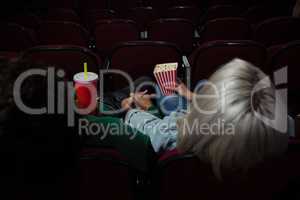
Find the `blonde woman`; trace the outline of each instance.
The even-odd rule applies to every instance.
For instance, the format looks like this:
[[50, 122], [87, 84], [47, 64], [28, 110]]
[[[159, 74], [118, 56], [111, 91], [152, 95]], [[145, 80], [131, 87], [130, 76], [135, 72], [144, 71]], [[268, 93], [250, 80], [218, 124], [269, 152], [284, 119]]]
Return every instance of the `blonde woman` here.
[[[278, 156], [285, 152], [287, 146], [288, 134], [277, 131], [273, 126], [278, 122], [267, 123], [258, 116], [261, 116], [273, 119], [275, 114], [275, 90], [271, 85], [270, 81], [261, 70], [244, 61], [239, 59], [235, 59], [222, 67], [214, 73], [200, 91], [201, 95], [190, 92], [182, 83], [175, 89], [178, 93], [191, 101], [191, 107], [189, 111], [183, 110], [174, 112], [162, 119], [140, 109], [129, 109], [125, 119], [125, 122], [132, 127], [149, 136], [153, 148], [157, 153], [176, 148], [182, 152], [189, 152], [193, 153], [203, 161], [210, 163], [216, 176], [221, 179], [223, 170], [229, 169], [246, 170], [251, 167], [269, 157]], [[151, 106], [150, 101], [137, 96], [136, 101], [139, 104], [143, 104], [147, 107]], [[264, 88], [258, 92], [253, 93], [258, 84]], [[125, 107], [132, 102], [124, 100], [122, 104]]]

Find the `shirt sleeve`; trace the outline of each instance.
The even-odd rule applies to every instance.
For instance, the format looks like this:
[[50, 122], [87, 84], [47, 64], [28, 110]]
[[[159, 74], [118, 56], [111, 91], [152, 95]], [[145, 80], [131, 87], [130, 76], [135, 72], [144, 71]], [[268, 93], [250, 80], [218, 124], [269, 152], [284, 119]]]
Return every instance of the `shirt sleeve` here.
[[142, 133], [150, 137], [150, 140], [154, 150], [157, 152], [168, 150], [170, 150], [176, 147], [176, 138], [177, 134], [176, 123], [176, 118], [166, 117], [163, 120], [147, 112], [142, 111], [134, 109], [128, 112], [125, 118], [125, 123], [141, 132]]

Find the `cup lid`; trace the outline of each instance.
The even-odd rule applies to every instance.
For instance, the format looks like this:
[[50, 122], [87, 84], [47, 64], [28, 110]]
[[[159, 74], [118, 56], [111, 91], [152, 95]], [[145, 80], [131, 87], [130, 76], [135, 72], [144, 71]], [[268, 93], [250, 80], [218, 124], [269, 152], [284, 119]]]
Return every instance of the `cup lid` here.
[[98, 79], [98, 75], [96, 73], [90, 72], [87, 73], [87, 79], [85, 79], [84, 74], [84, 72], [80, 72], [80, 73], [75, 74], [73, 78], [74, 81], [82, 83], [87, 83], [95, 81]]

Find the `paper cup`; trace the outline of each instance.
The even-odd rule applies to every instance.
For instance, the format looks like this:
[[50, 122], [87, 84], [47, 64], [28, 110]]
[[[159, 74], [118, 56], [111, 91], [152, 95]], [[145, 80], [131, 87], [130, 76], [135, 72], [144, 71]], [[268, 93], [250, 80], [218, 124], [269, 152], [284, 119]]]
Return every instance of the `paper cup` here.
[[87, 73], [87, 77], [85, 80], [84, 73], [85, 72], [83, 72], [75, 74], [73, 78], [75, 85], [76, 100], [77, 108], [82, 109], [86, 109], [87, 113], [85, 114], [89, 114], [96, 113], [97, 107], [97, 91], [98, 75], [94, 73], [90, 72]]

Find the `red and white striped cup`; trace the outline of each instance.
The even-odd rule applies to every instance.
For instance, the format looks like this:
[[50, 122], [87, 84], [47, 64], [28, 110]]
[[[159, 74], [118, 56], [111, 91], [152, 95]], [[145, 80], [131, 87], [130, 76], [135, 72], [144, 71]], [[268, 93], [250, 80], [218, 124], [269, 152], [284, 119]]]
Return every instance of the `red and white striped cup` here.
[[154, 75], [156, 79], [161, 91], [163, 95], [168, 96], [174, 94], [174, 90], [170, 90], [169, 88], [175, 88], [176, 86], [177, 68], [178, 64], [176, 63], [168, 63], [164, 64], [160, 64], [156, 65], [154, 71]]

